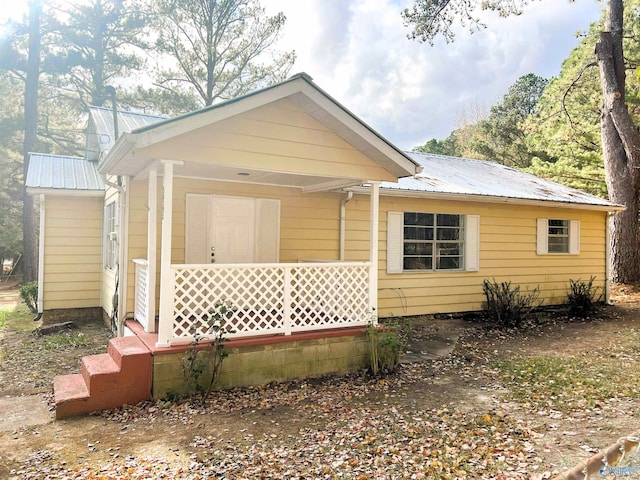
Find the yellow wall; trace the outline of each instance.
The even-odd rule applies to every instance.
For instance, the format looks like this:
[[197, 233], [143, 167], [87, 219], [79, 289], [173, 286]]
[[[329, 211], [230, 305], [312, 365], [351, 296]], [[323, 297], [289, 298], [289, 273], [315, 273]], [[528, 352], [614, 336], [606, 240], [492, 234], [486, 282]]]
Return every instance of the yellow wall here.
[[[279, 261], [284, 262], [296, 262], [301, 259], [337, 260], [339, 255], [339, 210], [340, 202], [344, 195], [333, 193], [324, 193], [302, 194], [299, 189], [181, 178], [174, 178], [173, 212], [172, 263], [183, 263], [185, 256], [185, 233], [186, 193], [193, 193], [280, 199], [280, 246]], [[129, 236], [129, 265], [127, 310], [132, 313], [134, 306], [134, 266], [130, 260], [137, 258], [146, 258], [147, 236], [147, 180], [132, 182], [130, 193]], [[161, 238], [161, 191], [162, 177], [158, 177], [157, 269], [157, 293], [159, 295]]]
[[[444, 200], [411, 199], [382, 196], [380, 201], [379, 248], [379, 316], [412, 315], [480, 310], [483, 302], [482, 285], [483, 279], [509, 280], [526, 288], [541, 287], [541, 298], [548, 304], [564, 303], [570, 278], [587, 280], [595, 274], [597, 286], [604, 286], [605, 270], [605, 213], [573, 209], [551, 208]], [[292, 262], [308, 258], [336, 260], [339, 254], [339, 204], [344, 195], [331, 193], [302, 194], [297, 189], [175, 178], [173, 214], [174, 221], [172, 263], [184, 262], [184, 227], [186, 193], [197, 193], [281, 199], [280, 262]], [[430, 272], [386, 274], [386, 224], [388, 211], [414, 211], [480, 215], [480, 270], [476, 272]], [[581, 247], [579, 255], [536, 255], [536, 222], [536, 218], [560, 218], [581, 221]], [[369, 197], [357, 194], [347, 206], [346, 260], [367, 261], [369, 257]], [[147, 184], [146, 180], [133, 182], [131, 192], [129, 259], [146, 257], [147, 213]], [[130, 262], [128, 288], [128, 311], [133, 311], [134, 269]], [[158, 269], [157, 283], [159, 291], [160, 226], [161, 208], [159, 204], [158, 219]], [[405, 307], [400, 297], [407, 299]]]
[[[565, 303], [570, 278], [587, 280], [595, 274], [597, 286], [603, 287], [605, 278], [605, 213], [572, 209], [520, 206], [502, 203], [498, 204], [399, 198], [382, 196], [380, 200], [379, 289], [379, 316], [385, 316], [472, 311], [482, 309], [482, 283], [484, 279], [495, 279], [521, 285], [523, 289], [540, 286], [540, 295], [547, 305]], [[407, 211], [480, 215], [480, 270], [476, 272], [427, 272], [386, 274], [387, 211]], [[536, 255], [536, 218], [555, 218], [579, 220], [581, 225], [581, 246], [579, 255]], [[368, 258], [368, 227], [369, 205], [368, 197], [358, 195], [348, 204], [346, 260], [364, 260]], [[406, 298], [406, 307], [401, 299]]]
[[47, 195], [45, 199], [45, 240], [43, 310], [92, 307], [100, 307], [101, 264], [102, 254], [101, 246], [103, 198], [58, 196]]
[[393, 175], [326, 127], [289, 100], [283, 99], [213, 124], [192, 130], [181, 135], [140, 150], [139, 154], [146, 157], [181, 160], [187, 158], [194, 162], [220, 165], [288, 173], [297, 173], [345, 178], [386, 180], [397, 181]]

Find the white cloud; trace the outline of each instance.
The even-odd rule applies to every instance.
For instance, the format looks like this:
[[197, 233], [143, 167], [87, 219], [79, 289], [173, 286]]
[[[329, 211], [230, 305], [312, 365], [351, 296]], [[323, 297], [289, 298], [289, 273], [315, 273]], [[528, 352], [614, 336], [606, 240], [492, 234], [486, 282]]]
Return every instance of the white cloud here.
[[522, 16], [504, 19], [488, 13], [482, 14], [488, 29], [470, 35], [461, 27], [454, 43], [447, 45], [439, 40], [434, 47], [406, 39], [410, 29], [403, 26], [400, 10], [412, 4], [410, 0], [262, 0], [270, 12], [283, 11], [288, 18], [280, 48], [295, 49], [298, 56], [294, 72], [305, 71], [313, 77], [316, 83], [384, 136], [403, 148], [410, 148], [434, 137], [443, 138], [454, 128], [456, 114], [475, 103], [494, 104], [520, 76], [532, 72], [548, 77], [559, 73], [561, 62], [576, 44], [575, 33], [586, 28], [599, 17], [601, 5], [593, 0], [570, 3], [565, 1], [547, 0], [532, 3]]

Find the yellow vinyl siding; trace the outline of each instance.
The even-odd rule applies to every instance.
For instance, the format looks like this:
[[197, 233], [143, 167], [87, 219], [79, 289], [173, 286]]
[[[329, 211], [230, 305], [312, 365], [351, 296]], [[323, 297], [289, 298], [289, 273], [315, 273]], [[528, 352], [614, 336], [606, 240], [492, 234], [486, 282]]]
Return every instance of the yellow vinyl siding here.
[[44, 310], [95, 307], [100, 306], [102, 212], [103, 198], [86, 198], [55, 196], [47, 196], [45, 200], [44, 265], [44, 281], [43, 304]]
[[283, 99], [211, 125], [195, 129], [173, 138], [140, 149], [140, 154], [151, 158], [178, 159], [188, 158], [195, 162], [208, 164], [213, 163], [228, 166], [288, 173], [359, 179], [397, 180], [392, 174], [309, 115], [289, 100]]
[[[172, 263], [183, 263], [185, 256], [185, 217], [187, 193], [274, 199], [280, 199], [280, 246], [279, 257], [281, 262], [296, 262], [303, 259], [337, 260], [339, 255], [339, 214], [340, 202], [344, 195], [333, 193], [302, 194], [299, 189], [226, 182], [220, 182], [187, 178], [175, 178], [173, 197]], [[136, 258], [147, 258], [146, 248], [147, 242], [147, 180], [131, 182], [129, 225], [129, 260]], [[130, 263], [128, 280], [127, 311], [133, 311], [134, 301], [135, 267]], [[161, 208], [159, 204], [157, 231], [157, 287], [156, 296], [159, 296], [160, 274], [161, 230]], [[162, 199], [159, 193], [158, 203]]]
[[[540, 295], [546, 304], [565, 303], [570, 278], [588, 280], [591, 275], [595, 275], [597, 285], [603, 289], [605, 278], [605, 213], [574, 209], [548, 208], [503, 204], [478, 203], [447, 200], [412, 199], [382, 196], [380, 200], [379, 287], [379, 316], [412, 315], [480, 310], [483, 302], [482, 283], [484, 279], [495, 279], [521, 285], [523, 289], [541, 287]], [[452, 271], [426, 272], [414, 271], [397, 274], [386, 274], [386, 249], [387, 229], [386, 220], [388, 211], [443, 213], [480, 216], [480, 270], [476, 272]], [[578, 220], [581, 226], [580, 255], [561, 254], [536, 255], [536, 224], [537, 218], [554, 218]], [[368, 256], [368, 228], [369, 198], [359, 194], [347, 207], [346, 260], [366, 260]]]

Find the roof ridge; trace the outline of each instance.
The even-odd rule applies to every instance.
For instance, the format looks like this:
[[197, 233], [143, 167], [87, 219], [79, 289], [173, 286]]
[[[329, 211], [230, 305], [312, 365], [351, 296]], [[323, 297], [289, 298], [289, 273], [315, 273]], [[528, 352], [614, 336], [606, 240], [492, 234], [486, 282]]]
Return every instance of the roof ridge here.
[[56, 154], [37, 152], [28, 152], [29, 155], [36, 155], [53, 157], [60, 158], [74, 159], [81, 160], [87, 160], [86, 157], [82, 157], [74, 155], [66, 155]]

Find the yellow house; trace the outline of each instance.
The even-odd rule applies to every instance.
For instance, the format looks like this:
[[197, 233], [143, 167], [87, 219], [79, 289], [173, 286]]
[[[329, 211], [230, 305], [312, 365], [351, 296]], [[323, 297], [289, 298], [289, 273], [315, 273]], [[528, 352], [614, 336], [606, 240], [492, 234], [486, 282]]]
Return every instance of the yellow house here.
[[[624, 208], [590, 195], [490, 162], [402, 152], [315, 85], [307, 74], [298, 74], [277, 85], [173, 119], [119, 112], [115, 124], [110, 109], [91, 109], [87, 141], [87, 159], [34, 155], [26, 185], [40, 201], [41, 219], [39, 307], [46, 320], [77, 312], [109, 317], [120, 333], [140, 337], [153, 358], [151, 390], [155, 397], [166, 393], [175, 380], [166, 357], [171, 349], [189, 342], [213, 307], [223, 301], [234, 310], [227, 324], [237, 345], [264, 344], [264, 339], [313, 341], [314, 366], [322, 355], [342, 349], [317, 338], [346, 336], [353, 346], [355, 331], [380, 317], [479, 310], [482, 306], [482, 280], [491, 278], [539, 288], [546, 304], [564, 303], [569, 280], [596, 276], [598, 287], [607, 287], [608, 214]], [[299, 353], [278, 359], [278, 372], [255, 377], [259, 382], [358, 367], [358, 361], [326, 362], [315, 371], [284, 368], [299, 361]], [[249, 384], [246, 363], [239, 362], [225, 381], [228, 385]], [[360, 362], [363, 349], [355, 349]]]

